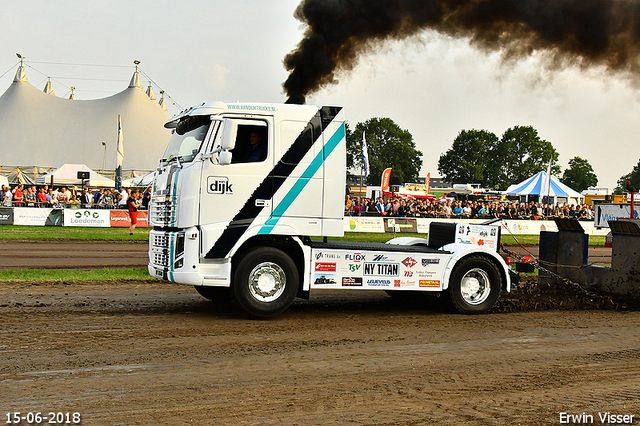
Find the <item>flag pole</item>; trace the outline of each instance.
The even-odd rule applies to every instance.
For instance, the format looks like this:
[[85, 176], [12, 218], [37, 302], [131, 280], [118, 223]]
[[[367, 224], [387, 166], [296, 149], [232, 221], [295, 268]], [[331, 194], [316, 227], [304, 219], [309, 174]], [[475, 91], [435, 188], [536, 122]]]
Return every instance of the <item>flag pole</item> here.
[[[362, 196], [363, 175], [364, 165], [364, 153], [363, 149], [365, 148], [361, 148], [362, 150], [362, 157], [360, 173], [360, 186], [359, 184], [360, 189], [359, 194], [360, 192], [360, 196]], [[363, 133], [363, 141], [364, 139], [364, 131]], [[366, 190], [365, 193], [366, 195]]]
[[[367, 132], [363, 131], [362, 140], [362, 154], [361, 177], [361, 182], [360, 186], [362, 191], [362, 175], [364, 171], [364, 176], [365, 180], [368, 179], [369, 171], [369, 167], [368, 150], [366, 142], [366, 133]], [[366, 188], [365, 190], [365, 196], [366, 194]]]
[[124, 155], [123, 144], [123, 139], [121, 121], [121, 116], [119, 115], [117, 116], [118, 124], [117, 130], [118, 129], [116, 153], [116, 157], [115, 184], [115, 188], [119, 193], [122, 189], [122, 164]]

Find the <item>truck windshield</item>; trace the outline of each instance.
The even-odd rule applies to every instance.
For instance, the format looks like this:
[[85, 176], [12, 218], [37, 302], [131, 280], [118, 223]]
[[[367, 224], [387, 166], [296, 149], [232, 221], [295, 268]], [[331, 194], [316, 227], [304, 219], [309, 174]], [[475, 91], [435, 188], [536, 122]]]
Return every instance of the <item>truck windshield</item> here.
[[195, 116], [188, 117], [180, 121], [171, 138], [162, 160], [164, 162], [177, 158], [181, 162], [191, 162], [197, 154], [210, 126], [211, 121], [209, 116]]

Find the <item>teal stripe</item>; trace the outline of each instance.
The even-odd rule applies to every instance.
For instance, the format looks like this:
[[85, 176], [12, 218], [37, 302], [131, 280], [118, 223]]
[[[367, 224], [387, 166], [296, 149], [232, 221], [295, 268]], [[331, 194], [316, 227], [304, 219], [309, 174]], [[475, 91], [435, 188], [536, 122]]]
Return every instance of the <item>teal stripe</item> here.
[[[170, 226], [175, 226], [177, 208], [174, 204], [177, 199], [176, 194], [177, 194], [178, 176], [182, 168], [178, 167], [174, 175], [174, 179], [172, 187], [170, 198], [172, 204], [171, 209], [171, 215]], [[174, 259], [175, 239], [176, 233], [170, 233], [170, 247], [169, 260], [170, 264], [169, 267], [168, 276], [170, 281], [174, 281]]]
[[172, 204], [171, 209], [171, 215], [170, 226], [175, 226], [177, 206], [173, 206], [174, 203], [177, 199], [177, 195], [176, 197], [177, 192], [178, 176], [182, 168], [178, 167], [175, 174], [174, 175], [174, 179], [173, 186], [170, 198]]
[[271, 215], [257, 234], [262, 235], [269, 234], [285, 212], [297, 198], [308, 183], [311, 178], [315, 175], [326, 159], [334, 150], [345, 136], [345, 125], [344, 122], [325, 145], [323, 150], [320, 151], [312, 161], [283, 199], [274, 209]]
[[170, 281], [174, 281], [174, 248], [175, 233], [170, 233], [170, 246], [169, 261], [170, 263], [169, 268], [169, 272], [168, 276]]

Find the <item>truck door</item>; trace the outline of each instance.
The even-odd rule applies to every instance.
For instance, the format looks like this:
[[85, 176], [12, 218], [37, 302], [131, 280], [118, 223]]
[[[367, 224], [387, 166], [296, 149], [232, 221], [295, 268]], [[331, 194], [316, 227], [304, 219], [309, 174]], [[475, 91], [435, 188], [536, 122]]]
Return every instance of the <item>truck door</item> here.
[[[222, 120], [211, 147], [212, 157], [204, 161], [201, 180], [201, 199], [199, 217], [202, 231], [202, 255], [208, 258], [219, 258], [225, 256], [250, 228], [257, 227], [271, 214], [272, 206], [271, 197], [272, 179], [269, 175], [274, 164], [272, 120], [268, 117], [261, 117], [253, 119], [228, 117]], [[230, 164], [220, 164], [221, 153], [216, 155], [215, 151], [221, 149], [223, 138], [233, 137], [234, 141], [227, 145], [233, 147], [227, 152], [231, 154]]]
[[[280, 143], [274, 148], [281, 151], [276, 154], [280, 160], [280, 167], [274, 171], [274, 177], [281, 186], [274, 195], [274, 205], [273, 214], [263, 232], [273, 232], [278, 233], [278, 226], [282, 229], [279, 233], [286, 233], [306, 235], [320, 235], [322, 227], [324, 183], [324, 171], [322, 154], [323, 146], [322, 129], [320, 115], [316, 114], [309, 122], [293, 121], [281, 121], [280, 126]], [[331, 188], [331, 190], [341, 191], [341, 188]], [[338, 170], [333, 170], [332, 173], [343, 173]]]

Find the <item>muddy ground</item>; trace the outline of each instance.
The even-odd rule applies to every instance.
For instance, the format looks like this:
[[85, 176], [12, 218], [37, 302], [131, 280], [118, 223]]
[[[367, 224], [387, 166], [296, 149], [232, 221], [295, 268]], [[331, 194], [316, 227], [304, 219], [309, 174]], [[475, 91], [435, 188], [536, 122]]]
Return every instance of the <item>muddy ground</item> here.
[[297, 300], [287, 312], [268, 320], [250, 320], [233, 307], [217, 305], [202, 298], [190, 287], [171, 284], [130, 282], [55, 284], [6, 283], [0, 286], [0, 405], [3, 424], [8, 412], [80, 413], [84, 425], [413, 425], [436, 424], [467, 425], [554, 425], [571, 415], [593, 416], [593, 424], [600, 424], [599, 413], [634, 416], [633, 422], [640, 425], [640, 313], [621, 306], [595, 309], [598, 304], [574, 289], [540, 288], [528, 280], [517, 292], [504, 296], [492, 314], [477, 316], [450, 315], [437, 299], [402, 303], [381, 292], [316, 292], [309, 301]]

